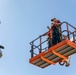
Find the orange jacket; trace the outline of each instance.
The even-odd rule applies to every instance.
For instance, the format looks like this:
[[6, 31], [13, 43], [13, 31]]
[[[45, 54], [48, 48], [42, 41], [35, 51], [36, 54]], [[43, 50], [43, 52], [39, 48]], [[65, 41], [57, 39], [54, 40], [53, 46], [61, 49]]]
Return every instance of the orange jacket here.
[[51, 38], [52, 38], [52, 31], [48, 31], [48, 33], [46, 35]]

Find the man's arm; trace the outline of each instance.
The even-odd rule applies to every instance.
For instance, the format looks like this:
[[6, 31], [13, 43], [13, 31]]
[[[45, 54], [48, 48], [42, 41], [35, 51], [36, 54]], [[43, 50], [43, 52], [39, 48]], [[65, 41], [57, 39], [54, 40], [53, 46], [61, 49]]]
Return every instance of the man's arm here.
[[47, 27], [49, 30], [50, 32], [51, 29], [48, 25]]

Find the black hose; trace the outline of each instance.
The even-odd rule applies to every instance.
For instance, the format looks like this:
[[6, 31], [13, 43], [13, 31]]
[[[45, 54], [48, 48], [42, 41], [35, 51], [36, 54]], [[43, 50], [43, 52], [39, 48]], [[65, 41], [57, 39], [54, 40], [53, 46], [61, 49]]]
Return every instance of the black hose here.
[[66, 62], [59, 62], [59, 63], [62, 67], [65, 63]]

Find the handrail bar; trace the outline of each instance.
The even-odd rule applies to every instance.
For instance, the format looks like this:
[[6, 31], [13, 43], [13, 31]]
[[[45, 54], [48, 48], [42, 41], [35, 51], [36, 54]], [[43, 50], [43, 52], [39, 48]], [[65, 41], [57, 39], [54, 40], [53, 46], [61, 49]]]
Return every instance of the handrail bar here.
[[[42, 35], [41, 35], [37, 38], [30, 42], [30, 44], [41, 37], [42, 36], [48, 33], [47, 31], [46, 33], [45, 33]], [[67, 22], [65, 21], [64, 21], [60, 24], [62, 25], [64, 23], [68, 24], [70, 26], [75, 29], [76, 29], [76, 28]]]

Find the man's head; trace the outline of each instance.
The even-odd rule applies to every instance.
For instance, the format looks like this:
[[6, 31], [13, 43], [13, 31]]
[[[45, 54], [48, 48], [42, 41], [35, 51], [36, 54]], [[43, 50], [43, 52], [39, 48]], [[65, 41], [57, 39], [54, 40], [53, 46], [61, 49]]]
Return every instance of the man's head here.
[[50, 20], [53, 22], [56, 21], [56, 18], [54, 18]]
[[51, 25], [52, 27], [54, 23], [51, 23]]

